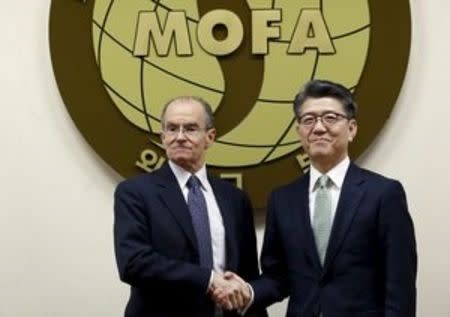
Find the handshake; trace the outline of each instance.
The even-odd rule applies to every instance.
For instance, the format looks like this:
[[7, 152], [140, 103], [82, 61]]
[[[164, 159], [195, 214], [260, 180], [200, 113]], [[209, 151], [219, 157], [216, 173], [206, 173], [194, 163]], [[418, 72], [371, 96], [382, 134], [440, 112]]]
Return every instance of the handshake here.
[[214, 272], [213, 279], [209, 289], [208, 293], [217, 306], [221, 307], [224, 310], [236, 310], [243, 313], [247, 309], [252, 298], [252, 292], [249, 285], [240, 277], [234, 273], [228, 271], [224, 273]]

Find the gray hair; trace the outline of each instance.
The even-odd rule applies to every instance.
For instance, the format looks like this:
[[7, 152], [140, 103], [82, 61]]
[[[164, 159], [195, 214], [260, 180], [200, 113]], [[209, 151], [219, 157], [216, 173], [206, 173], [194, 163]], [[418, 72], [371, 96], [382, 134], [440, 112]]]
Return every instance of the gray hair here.
[[164, 127], [165, 121], [165, 115], [167, 110], [170, 105], [177, 102], [190, 101], [194, 101], [200, 104], [203, 108], [204, 112], [206, 116], [205, 124], [207, 129], [215, 128], [214, 127], [214, 118], [212, 109], [209, 103], [200, 97], [194, 96], [178, 96], [168, 101], [164, 106], [161, 115], [161, 123], [162, 127]]

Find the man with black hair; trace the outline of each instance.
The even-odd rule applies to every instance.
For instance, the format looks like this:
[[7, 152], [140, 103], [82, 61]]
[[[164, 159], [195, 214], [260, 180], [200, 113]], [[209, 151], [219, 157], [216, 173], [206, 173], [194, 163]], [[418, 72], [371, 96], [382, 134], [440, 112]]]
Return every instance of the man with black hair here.
[[341, 85], [330, 81], [314, 80], [309, 82], [295, 98], [294, 111], [297, 122], [297, 130], [302, 144], [311, 161], [310, 171], [292, 183], [274, 190], [269, 198], [264, 241], [261, 257], [262, 277], [250, 282], [253, 289], [252, 306], [263, 308], [290, 295], [286, 316], [311, 317], [414, 317], [416, 307], [416, 289], [415, 285], [417, 265], [416, 246], [412, 219], [408, 211], [406, 196], [401, 183], [359, 167], [349, 160], [348, 147], [357, 134], [357, 107], [349, 90]]

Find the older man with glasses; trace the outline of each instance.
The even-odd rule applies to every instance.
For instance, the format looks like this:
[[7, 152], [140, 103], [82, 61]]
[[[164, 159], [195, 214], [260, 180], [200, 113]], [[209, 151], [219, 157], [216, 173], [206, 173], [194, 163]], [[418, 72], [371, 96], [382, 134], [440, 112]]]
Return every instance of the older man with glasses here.
[[[243, 312], [232, 308], [244, 306], [250, 298], [250, 286], [237, 280], [226, 280], [221, 273], [226, 270], [234, 271], [248, 281], [258, 276], [256, 240], [251, 205], [246, 195], [228, 182], [213, 177], [207, 173], [205, 162], [206, 151], [214, 143], [215, 132], [211, 107], [202, 98], [186, 96], [173, 99], [165, 105], [161, 118], [162, 130], [161, 139], [169, 162], [155, 172], [141, 175], [124, 181], [118, 185], [115, 194], [115, 211], [114, 234], [116, 257], [121, 280], [131, 285], [131, 293], [125, 312], [125, 317], [176, 317], [185, 316], [194, 317], [240, 316]], [[213, 290], [225, 290], [233, 294], [220, 306], [215, 304], [211, 297]], [[249, 309], [246, 313], [256, 316], [266, 316], [264, 308], [258, 311]]]

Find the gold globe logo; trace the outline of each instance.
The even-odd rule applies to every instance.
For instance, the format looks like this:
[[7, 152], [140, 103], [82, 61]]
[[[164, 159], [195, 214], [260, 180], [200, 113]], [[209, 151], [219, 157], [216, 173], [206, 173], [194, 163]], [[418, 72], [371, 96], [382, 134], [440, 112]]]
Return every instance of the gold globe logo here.
[[308, 168], [308, 159], [298, 141], [292, 109], [292, 98], [306, 81], [316, 78], [328, 79], [342, 83], [353, 91], [360, 106], [359, 120], [361, 124], [358, 140], [350, 150], [354, 159], [369, 145], [389, 115], [400, 90], [406, 69], [410, 42], [410, 15], [408, 1], [400, 0], [394, 4], [383, 1], [353, 0], [337, 1], [263, 1], [259, 0], [237, 1], [172, 1], [126, 0], [54, 1], [51, 8], [50, 40], [54, 70], [62, 96], [73, 119], [87, 140], [104, 160], [125, 177], [157, 168], [166, 160], [160, 142], [160, 116], [163, 104], [176, 95], [197, 95], [207, 100], [215, 112], [218, 134], [217, 142], [208, 152], [207, 163], [214, 172], [225, 178], [233, 179], [249, 193], [256, 207], [263, 208], [267, 194], [273, 187], [293, 179]]

